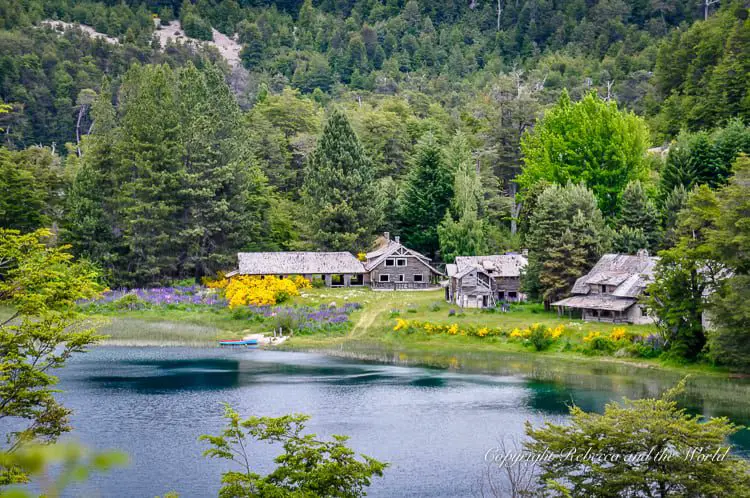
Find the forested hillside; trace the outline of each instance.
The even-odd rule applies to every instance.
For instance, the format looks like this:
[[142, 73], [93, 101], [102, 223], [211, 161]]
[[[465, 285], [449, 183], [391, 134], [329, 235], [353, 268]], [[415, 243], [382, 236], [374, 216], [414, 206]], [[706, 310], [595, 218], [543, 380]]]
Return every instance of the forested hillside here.
[[[176, 278], [199, 277], [230, 267], [238, 249], [367, 249], [379, 230], [401, 233], [406, 243], [442, 262], [462, 254], [518, 249], [537, 246], [538, 273], [547, 259], [574, 256], [549, 253], [549, 236], [576, 224], [557, 215], [561, 230], [533, 233], [532, 224], [565, 211], [604, 221], [575, 220], [593, 229], [591, 247], [632, 252], [643, 246], [656, 251], [676, 242], [677, 212], [697, 184], [718, 188], [728, 183], [737, 154], [750, 151], [750, 23], [744, 2], [697, 2], [693, 0], [507, 1], [459, 0], [440, 2], [390, 0], [117, 2], [0, 0], [0, 96], [8, 111], [0, 114], [4, 145], [0, 151], [0, 225], [25, 230], [52, 225], [59, 239], [104, 268], [113, 283], [142, 285]], [[215, 48], [198, 43], [224, 33], [241, 44], [240, 64], [225, 60]], [[157, 36], [167, 25], [180, 35], [174, 39]], [[529, 284], [541, 297], [549, 287], [537, 280]], [[662, 153], [646, 154], [648, 147], [672, 145]], [[551, 184], [560, 184], [560, 192], [542, 195]], [[567, 182], [584, 183], [585, 190], [568, 189]], [[57, 21], [87, 26], [64, 30]], [[592, 264], [593, 254], [582, 258], [581, 270]]]

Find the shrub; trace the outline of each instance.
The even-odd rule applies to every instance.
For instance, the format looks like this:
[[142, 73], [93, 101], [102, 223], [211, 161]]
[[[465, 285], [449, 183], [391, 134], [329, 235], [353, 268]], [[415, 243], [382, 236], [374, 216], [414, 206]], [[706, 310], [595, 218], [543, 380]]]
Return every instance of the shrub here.
[[400, 310], [398, 309], [392, 309], [390, 312], [390, 317], [393, 318], [400, 316]]
[[610, 353], [618, 349], [617, 343], [607, 336], [602, 335], [599, 331], [592, 331], [583, 340], [587, 347], [588, 351], [593, 352], [601, 352]]
[[183, 30], [187, 36], [201, 40], [207, 41], [211, 41], [213, 37], [211, 26], [209, 22], [193, 13], [189, 13], [183, 18], [182, 26]]
[[433, 302], [429, 307], [430, 311], [435, 312], [440, 311], [441, 307], [441, 303], [437, 302]]
[[147, 302], [139, 298], [136, 294], [128, 293], [123, 296], [113, 303], [112, 304], [113, 309], [118, 310], [138, 310], [146, 308], [148, 304]]
[[454, 309], [450, 309], [448, 315], [450, 317], [455, 316], [456, 314], [456, 310]]
[[238, 306], [247, 305], [255, 305], [259, 306], [276, 304], [299, 294], [298, 286], [293, 279], [283, 279], [276, 277], [239, 276], [232, 278], [225, 290], [226, 297], [229, 302], [229, 306], [233, 308]]
[[323, 278], [317, 277], [312, 280], [311, 284], [313, 288], [321, 288], [325, 287], [325, 282]]

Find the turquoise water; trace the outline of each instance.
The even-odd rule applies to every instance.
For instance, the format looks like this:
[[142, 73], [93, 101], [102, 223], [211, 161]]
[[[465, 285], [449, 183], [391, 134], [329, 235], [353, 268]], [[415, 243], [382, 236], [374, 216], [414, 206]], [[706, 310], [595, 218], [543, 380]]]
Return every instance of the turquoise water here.
[[[654, 395], [674, 382], [674, 376], [641, 370], [630, 372], [599, 367], [540, 366], [525, 360], [494, 357], [490, 360], [474, 357], [465, 361], [467, 368], [492, 373], [459, 373], [452, 370], [362, 362], [306, 353], [214, 349], [99, 347], [76, 357], [60, 372], [63, 403], [74, 410], [73, 437], [96, 449], [118, 448], [130, 454], [130, 466], [96, 478], [74, 494], [145, 497], [176, 491], [183, 497], [215, 496], [220, 486], [220, 474], [231, 467], [226, 463], [200, 456], [206, 445], [196, 440], [201, 433], [218, 434], [223, 425], [221, 402], [229, 402], [242, 414], [277, 416], [295, 411], [312, 415], [308, 429], [322, 437], [343, 433], [351, 437], [350, 445], [357, 451], [391, 463], [384, 478], [376, 479], [368, 494], [372, 496], [472, 496], [486, 471], [485, 454], [503, 438], [522, 435], [524, 421], [564, 420], [569, 403], [600, 412], [611, 399]], [[694, 411], [710, 415], [728, 415], [737, 422], [745, 421], [750, 410], [732, 398], [744, 395], [747, 385], [738, 381], [706, 382], [706, 399], [693, 391], [688, 402]], [[270, 470], [276, 447], [256, 443], [251, 447], [252, 465], [261, 473]], [[734, 439], [741, 451], [750, 453], [750, 439], [744, 431]]]

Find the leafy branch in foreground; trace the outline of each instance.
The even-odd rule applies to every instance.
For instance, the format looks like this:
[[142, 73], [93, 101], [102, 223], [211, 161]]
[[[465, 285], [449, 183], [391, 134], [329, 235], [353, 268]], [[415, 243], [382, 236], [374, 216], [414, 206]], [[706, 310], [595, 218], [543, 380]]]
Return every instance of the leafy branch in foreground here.
[[[97, 272], [85, 262], [75, 262], [68, 252], [69, 247], [46, 245], [51, 233], [46, 229], [22, 235], [17, 231], [0, 229], [0, 305], [10, 306], [9, 316], [0, 317], [0, 423], [8, 427], [26, 425], [13, 432], [3, 432], [7, 443], [0, 447], [0, 452], [10, 454], [31, 442], [53, 442], [63, 433], [69, 431], [68, 418], [70, 411], [59, 404], [54, 396], [57, 379], [50, 371], [60, 368], [73, 353], [82, 351], [100, 338], [95, 332], [94, 323], [84, 320], [76, 310], [75, 301], [95, 296], [101, 290], [96, 282]], [[0, 485], [27, 481], [27, 475], [19, 469], [5, 466], [6, 457], [0, 463]]]
[[[75, 443], [60, 443], [51, 445], [30, 444], [13, 453], [0, 453], [0, 466], [15, 470], [25, 476], [35, 477], [42, 485], [42, 496], [52, 498], [60, 496], [63, 491], [72, 484], [85, 481], [94, 472], [107, 472], [113, 467], [126, 465], [128, 458], [124, 453], [112, 451], [104, 452], [92, 452]], [[17, 488], [11, 488], [0, 491], [0, 498], [29, 498], [35, 495], [26, 490]], [[55, 467], [54, 478], [49, 473]]]
[[657, 399], [624, 400], [622, 404], [609, 403], [603, 414], [589, 413], [574, 405], [570, 410], [572, 419], [568, 425], [547, 424], [536, 429], [526, 422], [526, 433], [531, 439], [525, 446], [532, 455], [553, 454], [557, 457], [540, 460], [539, 484], [546, 488], [547, 496], [594, 497], [630, 496], [635, 497], [718, 497], [723, 496], [750, 497], [750, 463], [729, 453], [728, 437], [742, 429], [724, 417], [717, 417], [704, 421], [701, 416], [688, 414], [677, 406], [676, 398], [685, 392], [684, 380]]
[[[198, 439], [208, 442], [212, 447], [204, 452], [204, 456], [229, 460], [239, 465], [242, 470], [225, 472], [219, 496], [223, 498], [236, 497], [338, 497], [346, 498], [365, 496], [365, 488], [369, 486], [373, 476], [382, 476], [387, 464], [361, 454], [362, 461], [358, 460], [354, 452], [344, 444], [349, 438], [345, 436], [334, 435], [332, 441], [318, 441], [313, 434], [302, 434], [309, 416], [302, 414], [287, 415], [280, 417], [253, 417], [243, 420], [237, 412], [225, 403], [225, 414], [228, 424], [219, 436], [203, 435]], [[284, 452], [274, 459], [279, 466], [265, 477], [252, 471], [248, 451], [250, 439], [282, 444]]]

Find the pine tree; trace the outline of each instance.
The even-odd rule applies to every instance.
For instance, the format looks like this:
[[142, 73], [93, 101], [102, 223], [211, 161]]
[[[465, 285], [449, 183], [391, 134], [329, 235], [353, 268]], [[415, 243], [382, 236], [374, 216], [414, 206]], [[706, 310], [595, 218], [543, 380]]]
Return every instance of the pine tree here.
[[92, 107], [93, 126], [92, 133], [85, 138], [82, 159], [66, 198], [66, 216], [63, 224], [62, 239], [71, 244], [76, 255], [94, 261], [104, 270], [106, 275], [111, 278], [117, 265], [122, 262], [121, 256], [126, 252], [122, 238], [125, 221], [119, 216], [118, 203], [121, 194], [117, 186], [124, 181], [124, 173], [119, 166], [119, 158], [116, 154], [115, 143], [118, 139], [116, 127], [116, 113], [112, 103], [112, 96], [109, 85], [106, 80], [99, 95]]
[[647, 247], [641, 247], [655, 251], [660, 241], [660, 227], [658, 210], [652, 200], [648, 198], [640, 181], [636, 180], [628, 184], [623, 193], [621, 203], [620, 222], [621, 226], [625, 226], [631, 229], [641, 230], [646, 239]]
[[[540, 286], [544, 290], [541, 296], [545, 303], [550, 303], [558, 300], [568, 294], [576, 279], [586, 272], [591, 266], [589, 262], [586, 247], [581, 244], [580, 239], [581, 234], [575, 233], [570, 229], [566, 229], [555, 246], [551, 247], [547, 253], [547, 259], [543, 262], [539, 276]], [[578, 219], [576, 224], [586, 223], [584, 219]]]
[[468, 142], [463, 133], [458, 132], [446, 151], [447, 162], [450, 169], [455, 171], [454, 180], [454, 196], [449, 210], [438, 227], [438, 234], [441, 257], [446, 262], [453, 262], [456, 256], [466, 256], [483, 254], [488, 250], [484, 222], [479, 217], [483, 202], [481, 180], [473, 162]]
[[[557, 185], [550, 186], [539, 195], [531, 220], [529, 232], [526, 236], [526, 243], [529, 250], [529, 262], [523, 281], [524, 290], [533, 297], [544, 298], [546, 306], [554, 298], [559, 297], [559, 282], [564, 281], [571, 285], [574, 279], [586, 273], [609, 247], [609, 233], [605, 225], [603, 216], [593, 192], [583, 185], [568, 184], [564, 187]], [[571, 247], [560, 248], [560, 242], [567, 229], [575, 234], [574, 241], [566, 241], [568, 245], [575, 244], [575, 248]]]
[[648, 247], [649, 243], [646, 236], [641, 228], [632, 228], [626, 225], [621, 227], [620, 229], [613, 234], [612, 246], [614, 251], [618, 253], [635, 255], [640, 250]]
[[333, 107], [315, 150], [307, 160], [303, 190], [303, 200], [310, 217], [310, 228], [313, 240], [322, 248], [330, 250], [362, 250], [368, 248], [382, 217], [378, 193], [371, 163], [343, 111]]
[[681, 187], [687, 190], [693, 186], [696, 175], [690, 157], [690, 150], [686, 138], [681, 137], [674, 146], [670, 149], [664, 166], [661, 172], [660, 183], [660, 189], [663, 195], [667, 195], [672, 192], [675, 188]]
[[236, 252], [254, 242], [253, 236], [262, 235], [261, 225], [268, 206], [265, 180], [249, 150], [239, 107], [218, 68], [211, 66], [201, 71], [190, 64], [177, 74], [177, 97], [180, 126], [179, 138], [183, 179], [178, 195], [181, 209], [177, 217], [180, 227], [178, 248], [177, 275], [191, 275], [198, 279], [232, 264]]
[[437, 226], [443, 220], [450, 205], [453, 192], [454, 175], [447, 163], [444, 153], [431, 133], [427, 133], [417, 144], [413, 158], [412, 168], [407, 178], [401, 201], [399, 217], [402, 237], [406, 245], [420, 252], [434, 256], [439, 247]]
[[663, 203], [662, 220], [663, 234], [662, 243], [662, 247], [666, 249], [674, 246], [677, 242], [677, 234], [676, 230], [680, 212], [686, 205], [688, 196], [688, 192], [682, 185], [678, 185], [668, 194]]
[[157, 66], [133, 66], [125, 76], [120, 92], [120, 131], [122, 139], [117, 143], [115, 155], [119, 157], [122, 177], [130, 180], [123, 184], [119, 198], [119, 210], [124, 220], [124, 240], [128, 248], [128, 266], [120, 269], [123, 277], [138, 285], [161, 282], [176, 272], [176, 262], [173, 255], [174, 245], [179, 233], [179, 225], [175, 223], [176, 214], [180, 211], [180, 201], [174, 194], [181, 188], [185, 167], [180, 161], [179, 122], [174, 73], [167, 65]]

